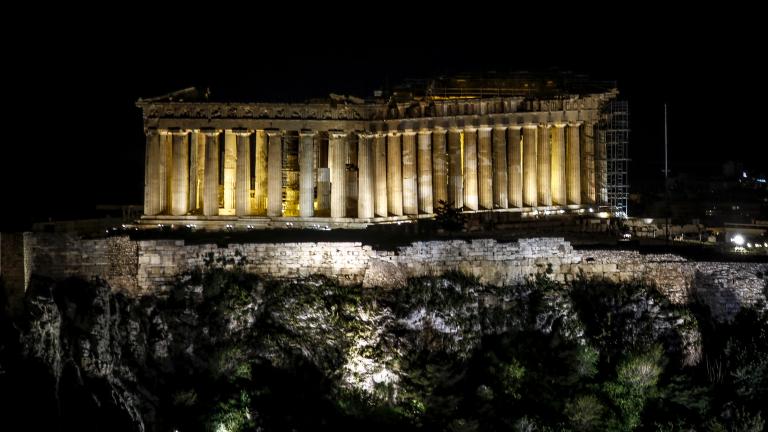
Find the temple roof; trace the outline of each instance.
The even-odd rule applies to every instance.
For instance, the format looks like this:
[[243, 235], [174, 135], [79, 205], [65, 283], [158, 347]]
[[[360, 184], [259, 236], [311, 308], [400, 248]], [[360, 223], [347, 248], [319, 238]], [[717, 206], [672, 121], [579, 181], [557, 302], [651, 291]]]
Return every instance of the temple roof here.
[[[395, 102], [400, 103], [415, 101], [457, 99], [478, 99], [498, 97], [518, 97], [542, 99], [557, 99], [570, 96], [609, 93], [615, 93], [617, 86], [615, 81], [602, 81], [591, 79], [585, 75], [574, 74], [570, 72], [529, 72], [499, 73], [492, 71], [481, 74], [459, 74], [429, 78], [405, 79], [401, 82], [386, 89], [375, 89], [365, 97], [332, 93], [325, 97], [304, 99], [303, 103], [318, 104], [340, 104], [349, 105], [378, 104]], [[262, 102], [245, 96], [240, 100], [228, 100], [212, 93], [209, 88], [201, 89], [194, 87], [190, 87], [155, 97], [139, 99], [138, 103], [189, 102]], [[276, 102], [291, 103], [287, 101], [272, 101]]]

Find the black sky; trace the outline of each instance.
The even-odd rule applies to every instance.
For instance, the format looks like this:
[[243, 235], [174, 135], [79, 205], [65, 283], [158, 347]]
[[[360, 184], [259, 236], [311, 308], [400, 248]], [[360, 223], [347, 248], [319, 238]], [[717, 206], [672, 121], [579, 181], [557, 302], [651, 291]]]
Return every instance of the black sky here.
[[[256, 100], [299, 99], [336, 93], [366, 95], [388, 81], [456, 72], [539, 70], [554, 68], [589, 74], [595, 78], [617, 80], [622, 97], [631, 103], [630, 180], [635, 187], [660, 175], [663, 158], [663, 103], [669, 103], [670, 164], [673, 172], [715, 167], [728, 159], [742, 160], [756, 169], [767, 170], [764, 131], [765, 69], [759, 65], [764, 51], [760, 28], [750, 14], [732, 16], [712, 11], [700, 17], [684, 13], [669, 17], [653, 11], [623, 11], [612, 17], [530, 14], [526, 25], [506, 12], [470, 23], [459, 13], [414, 12], [415, 20], [377, 19], [373, 12], [352, 18], [325, 15], [297, 17], [283, 14], [280, 21], [269, 22], [245, 12], [238, 19], [206, 18], [202, 9], [194, 20], [188, 16], [168, 15], [159, 22], [143, 16], [145, 11], [131, 11], [121, 22], [118, 11], [108, 15], [115, 19], [35, 19], [27, 30], [11, 36], [4, 68], [7, 119], [2, 160], [2, 229], [22, 227], [31, 220], [77, 216], [97, 204], [138, 204], [142, 203], [144, 146], [141, 113], [134, 105], [138, 97], [149, 97], [190, 86], [210, 87], [214, 95], [241, 95]], [[31, 37], [36, 30], [44, 31], [44, 38]]]

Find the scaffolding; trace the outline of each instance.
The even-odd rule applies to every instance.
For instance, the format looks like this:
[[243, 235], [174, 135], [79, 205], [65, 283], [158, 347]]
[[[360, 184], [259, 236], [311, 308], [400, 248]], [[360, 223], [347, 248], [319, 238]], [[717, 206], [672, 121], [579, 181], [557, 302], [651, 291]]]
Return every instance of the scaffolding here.
[[628, 216], [628, 201], [629, 189], [628, 174], [629, 156], [628, 152], [629, 136], [629, 113], [627, 101], [613, 100], [604, 105], [601, 114], [599, 125], [598, 167], [602, 168], [598, 174], [598, 190], [601, 190], [601, 202], [608, 206], [610, 212], [617, 216], [624, 217]]

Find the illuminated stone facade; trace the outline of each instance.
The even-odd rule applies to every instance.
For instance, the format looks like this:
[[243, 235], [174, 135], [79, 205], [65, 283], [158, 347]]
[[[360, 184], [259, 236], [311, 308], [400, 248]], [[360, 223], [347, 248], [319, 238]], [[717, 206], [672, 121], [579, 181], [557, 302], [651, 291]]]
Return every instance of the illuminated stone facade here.
[[442, 200], [466, 211], [502, 211], [526, 214], [555, 213], [602, 206], [606, 191], [596, 190], [596, 180], [606, 171], [606, 160], [593, 141], [602, 105], [618, 96], [614, 88], [596, 92], [533, 96], [508, 95], [412, 98], [398, 102], [395, 97], [366, 100], [338, 96], [321, 103], [221, 103], [206, 101], [180, 101], [171, 96], [139, 101], [136, 105], [143, 110], [146, 138], [145, 194], [143, 224], [193, 224], [203, 227], [278, 227], [282, 226], [353, 227], [432, 216]]

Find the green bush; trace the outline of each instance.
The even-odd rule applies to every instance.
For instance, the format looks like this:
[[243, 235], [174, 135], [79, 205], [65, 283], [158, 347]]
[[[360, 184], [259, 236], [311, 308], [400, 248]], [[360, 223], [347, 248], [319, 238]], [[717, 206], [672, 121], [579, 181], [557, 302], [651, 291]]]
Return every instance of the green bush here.
[[439, 200], [438, 205], [435, 210], [435, 219], [441, 228], [447, 231], [456, 231], [462, 229], [465, 225], [468, 218], [462, 213], [462, 209], [454, 207], [453, 203], [442, 201], [444, 200]]
[[580, 395], [574, 398], [566, 404], [565, 415], [568, 419], [572, 427], [577, 431], [594, 431], [603, 430], [602, 421], [603, 415], [605, 411], [605, 407], [595, 395], [588, 394], [586, 395]]

